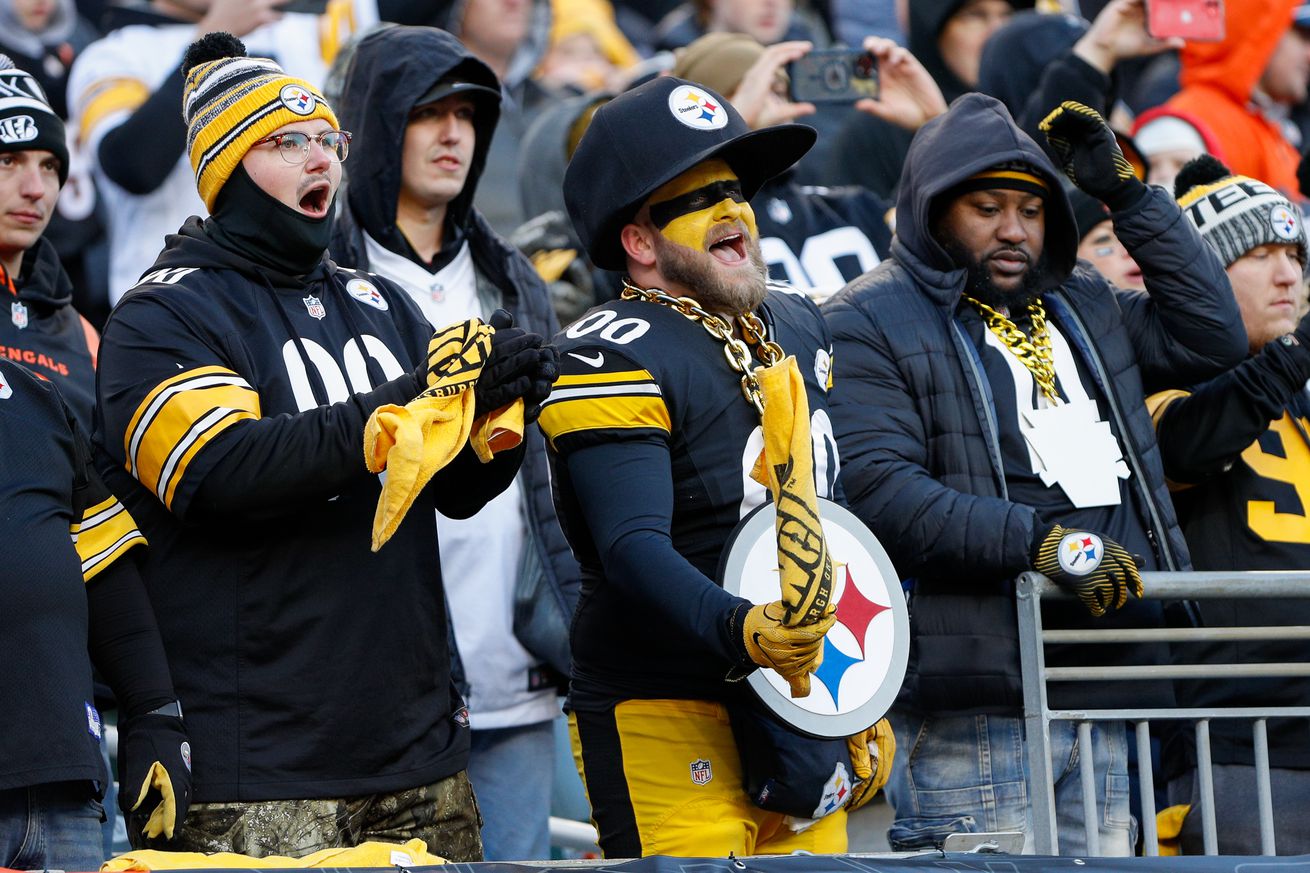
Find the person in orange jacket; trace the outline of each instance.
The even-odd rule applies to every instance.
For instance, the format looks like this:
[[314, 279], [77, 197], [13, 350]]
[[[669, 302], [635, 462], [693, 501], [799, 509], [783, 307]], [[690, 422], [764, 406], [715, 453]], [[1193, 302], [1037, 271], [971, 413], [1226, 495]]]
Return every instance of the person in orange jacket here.
[[1227, 0], [1225, 38], [1219, 42], [1188, 42], [1181, 53], [1180, 91], [1166, 102], [1159, 113], [1176, 117], [1197, 129], [1200, 140], [1216, 143], [1223, 159], [1235, 172], [1264, 180], [1282, 192], [1294, 195], [1300, 191], [1295, 172], [1301, 156], [1285, 136], [1280, 121], [1287, 107], [1306, 99], [1310, 57], [1310, 43], [1292, 28], [1293, 13], [1300, 0]]

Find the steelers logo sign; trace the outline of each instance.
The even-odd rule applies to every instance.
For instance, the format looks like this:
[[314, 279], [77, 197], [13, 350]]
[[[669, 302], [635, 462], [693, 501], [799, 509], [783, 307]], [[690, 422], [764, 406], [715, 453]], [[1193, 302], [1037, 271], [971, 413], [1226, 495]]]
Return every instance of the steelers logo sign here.
[[[887, 712], [900, 690], [909, 659], [909, 614], [899, 577], [880, 543], [855, 515], [836, 503], [820, 498], [819, 509], [824, 534], [833, 563], [832, 601], [836, 604], [836, 622], [824, 637], [822, 662], [811, 678], [811, 692], [804, 698], [792, 698], [788, 681], [771, 669], [759, 668], [748, 676], [745, 683], [775, 715], [807, 735], [832, 738], [849, 736], [870, 727]], [[725, 589], [758, 604], [778, 600], [781, 595], [778, 568], [777, 509], [771, 501], [758, 508], [738, 525], [723, 556], [719, 574]]]
[[279, 100], [287, 109], [299, 115], [308, 115], [314, 111], [317, 101], [315, 95], [301, 85], [289, 84], [282, 88], [279, 94]]
[[727, 111], [709, 92], [700, 87], [683, 85], [676, 88], [669, 95], [668, 104], [673, 117], [686, 126], [693, 129], [705, 131], [721, 129], [726, 126], [728, 119]]
[[1289, 241], [1294, 241], [1300, 236], [1300, 218], [1290, 209], [1286, 205], [1278, 204], [1272, 209], [1270, 215], [1271, 228], [1278, 238]]
[[1101, 562], [1104, 552], [1103, 543], [1098, 535], [1086, 532], [1070, 532], [1061, 539], [1058, 549], [1058, 559], [1061, 569], [1072, 575], [1079, 576], [1085, 575], [1095, 570]]

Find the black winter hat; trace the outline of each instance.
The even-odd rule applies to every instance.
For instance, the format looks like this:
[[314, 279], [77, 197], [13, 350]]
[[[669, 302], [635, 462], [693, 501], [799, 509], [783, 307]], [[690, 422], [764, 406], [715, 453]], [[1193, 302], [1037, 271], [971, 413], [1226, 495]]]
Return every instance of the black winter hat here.
[[654, 190], [707, 159], [723, 159], [740, 179], [744, 196], [750, 200], [765, 181], [785, 171], [810, 149], [818, 135], [810, 126], [788, 124], [752, 131], [736, 110], [714, 91], [692, 82], [674, 77], [659, 77], [624, 93], [599, 108], [565, 171], [564, 190], [568, 211], [579, 237], [596, 267], [622, 272], [626, 266], [626, 257], [618, 236]]
[[16, 67], [8, 55], [0, 54], [0, 152], [45, 150], [54, 154], [59, 160], [58, 176], [61, 188], [66, 181], [69, 170], [69, 154], [65, 136], [65, 125], [52, 108], [41, 86], [32, 75]]

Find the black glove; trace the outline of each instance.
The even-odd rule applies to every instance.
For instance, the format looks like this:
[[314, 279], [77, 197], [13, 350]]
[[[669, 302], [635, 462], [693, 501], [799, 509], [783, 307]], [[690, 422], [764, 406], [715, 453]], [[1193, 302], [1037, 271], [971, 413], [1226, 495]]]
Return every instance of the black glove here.
[[1064, 172], [1078, 188], [1099, 199], [1115, 212], [1137, 204], [1146, 190], [1122, 152], [1112, 130], [1096, 110], [1074, 101], [1065, 101], [1043, 119], [1039, 126], [1054, 151], [1059, 157]]
[[127, 720], [120, 728], [119, 763], [119, 805], [127, 821], [127, 827], [134, 846], [138, 845], [140, 836], [171, 839], [180, 828], [188, 810], [191, 794], [191, 749], [182, 719], [176, 716], [149, 714]]
[[[513, 326], [513, 315], [499, 308], [491, 317], [489, 323], [495, 329], [490, 353], [475, 387], [475, 416], [480, 416], [501, 408], [522, 397], [527, 407], [540, 402], [548, 393], [557, 371], [557, 364], [553, 348], [549, 348], [548, 355], [543, 355], [544, 337]], [[528, 398], [537, 383], [546, 380], [545, 393], [535, 400]]]
[[1130, 594], [1140, 599], [1144, 593], [1137, 560], [1115, 541], [1094, 533], [1055, 525], [1037, 542], [1032, 559], [1033, 568], [1070, 592], [1077, 594], [1092, 616], [1101, 617], [1108, 608], [1122, 608]]

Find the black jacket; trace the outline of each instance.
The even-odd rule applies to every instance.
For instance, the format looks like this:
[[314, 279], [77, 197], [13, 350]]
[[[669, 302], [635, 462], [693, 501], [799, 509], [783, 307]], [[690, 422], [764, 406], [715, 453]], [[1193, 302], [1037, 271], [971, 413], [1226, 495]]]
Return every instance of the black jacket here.
[[[434, 28], [413, 28], [405, 31], [406, 51], [370, 52], [368, 36], [359, 44], [353, 64], [368, 64], [372, 69], [354, 68], [341, 99], [341, 124], [354, 132], [361, 147], [351, 154], [349, 183], [333, 237], [330, 252], [339, 263], [369, 269], [364, 232], [387, 249], [413, 259], [415, 255], [395, 223], [405, 125], [416, 98], [456, 67], [472, 80], [496, 86], [494, 75], [449, 34]], [[543, 436], [535, 424], [525, 431], [527, 449], [522, 469], [531, 550], [515, 595], [514, 632], [525, 648], [551, 665], [563, 677], [569, 672], [568, 628], [577, 599], [580, 572], [554, 512]], [[498, 118], [484, 103], [475, 115], [476, 146], [464, 190], [448, 205], [447, 224], [451, 231], [440, 257], [466, 239], [480, 279], [495, 288], [501, 304], [514, 315], [516, 325], [550, 338], [558, 329], [545, 285], [525, 257], [492, 230], [473, 203]], [[424, 57], [423, 65], [413, 64], [413, 57]]]
[[118, 303], [105, 329], [98, 378], [97, 441], [113, 464], [101, 469], [150, 540], [146, 577], [196, 754], [194, 800], [208, 802], [337, 797], [393, 791], [430, 784], [466, 767], [469, 737], [448, 672], [447, 627], [434, 513], [418, 509], [426, 504], [455, 517], [470, 517], [512, 482], [522, 453], [505, 453], [484, 466], [468, 447], [438, 473], [386, 545], [372, 553], [369, 537], [382, 485], [364, 464], [363, 431], [368, 416], [383, 404], [405, 404], [420, 393], [431, 330], [404, 291], [382, 278], [340, 268], [325, 258], [306, 276], [284, 276], [262, 268], [216, 240], [213, 220], [192, 219], [168, 241], [153, 269]]
[[60, 261], [54, 245], [44, 236], [23, 254], [20, 272], [14, 280], [18, 296], [6, 301], [9, 318], [0, 313], [0, 356], [24, 365], [35, 374], [54, 383], [85, 434], [91, 432], [95, 385], [93, 353], [88, 343], [88, 327], [72, 305], [73, 286]]
[[1075, 257], [1077, 235], [1058, 175], [1042, 150], [1017, 128], [998, 100], [972, 93], [919, 132], [906, 164], [891, 258], [850, 285], [824, 307], [835, 342], [833, 421], [843, 461], [842, 482], [851, 507], [886, 546], [902, 577], [913, 580], [911, 663], [902, 702], [929, 711], [1013, 712], [1021, 699], [1012, 580], [1028, 567], [1038, 520], [1033, 508], [1008, 501], [994, 409], [978, 355], [985, 326], [960, 297], [966, 277], [929, 233], [932, 201], [964, 178], [1003, 161], [1023, 160], [1039, 169], [1053, 193], [1047, 202], [1045, 249], [1053, 276], [1064, 278], [1058, 289], [1044, 294], [1049, 313], [1095, 378], [1127, 452], [1137, 508], [1154, 537], [1160, 566], [1185, 570], [1188, 556], [1167, 492], [1149, 415], [1144, 406], [1144, 390], [1188, 384], [1240, 361], [1246, 342], [1230, 287], [1219, 263], [1165, 191], [1152, 189], [1135, 207], [1114, 216], [1117, 232], [1145, 272], [1151, 294], [1120, 291]]

